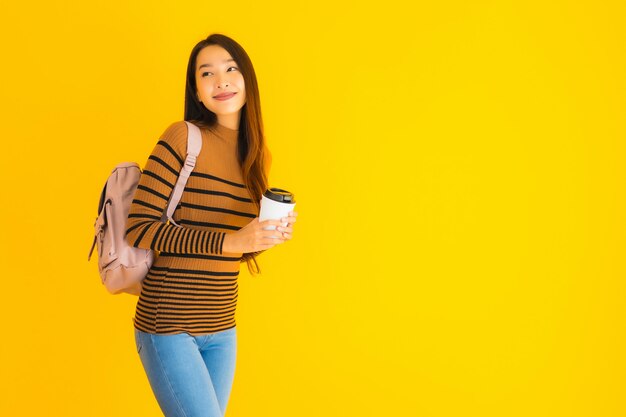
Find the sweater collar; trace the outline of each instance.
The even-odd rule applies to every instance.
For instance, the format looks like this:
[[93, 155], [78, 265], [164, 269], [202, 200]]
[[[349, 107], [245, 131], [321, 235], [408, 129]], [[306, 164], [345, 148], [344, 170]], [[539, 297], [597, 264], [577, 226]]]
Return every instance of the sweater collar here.
[[237, 143], [238, 135], [240, 130], [234, 130], [224, 126], [216, 122], [208, 129], [212, 132], [219, 137], [227, 141], [228, 142], [232, 142]]

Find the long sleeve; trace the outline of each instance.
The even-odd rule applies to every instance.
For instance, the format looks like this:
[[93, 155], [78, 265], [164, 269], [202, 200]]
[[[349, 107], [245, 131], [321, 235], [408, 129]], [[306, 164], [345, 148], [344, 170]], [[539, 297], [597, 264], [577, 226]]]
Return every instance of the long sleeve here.
[[155, 146], [145, 165], [133, 198], [126, 224], [126, 240], [133, 246], [163, 252], [181, 254], [222, 254], [222, 247], [226, 233], [218, 230], [201, 230], [167, 224], [160, 220], [184, 162], [187, 146], [187, 125], [183, 120], [170, 124]]

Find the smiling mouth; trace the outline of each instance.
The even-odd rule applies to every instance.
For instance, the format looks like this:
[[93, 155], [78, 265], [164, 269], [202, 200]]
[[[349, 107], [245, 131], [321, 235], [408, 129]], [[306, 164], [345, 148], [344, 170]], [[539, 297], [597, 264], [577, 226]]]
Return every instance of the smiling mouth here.
[[234, 96], [236, 93], [232, 92], [234, 93], [229, 93], [221, 95], [216, 96], [212, 97], [217, 100], [226, 100]]

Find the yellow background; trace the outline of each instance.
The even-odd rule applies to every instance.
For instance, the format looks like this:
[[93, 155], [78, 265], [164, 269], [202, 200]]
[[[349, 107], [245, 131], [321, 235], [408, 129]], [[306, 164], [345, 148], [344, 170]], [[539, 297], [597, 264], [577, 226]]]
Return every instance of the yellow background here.
[[87, 262], [100, 190], [114, 164], [132, 160], [143, 164], [166, 126], [183, 117], [184, 73], [194, 43], [216, 31], [231, 36], [248, 51], [257, 72], [267, 138], [273, 154], [271, 185], [295, 191], [299, 216], [292, 240], [259, 256], [263, 275], [253, 278], [242, 264], [238, 312], [238, 364], [227, 416], [622, 416], [626, 414], [625, 307], [626, 200], [625, 195], [626, 11], [621, 1], [423, 2], [409, 8], [409, 1], [361, 2], [106, 2], [15, 2], [1, 6], [0, 35], [2, 39], [1, 233], [1, 416], [161, 416], [135, 349], [132, 325], [136, 297], [109, 295], [100, 282], [95, 258]]

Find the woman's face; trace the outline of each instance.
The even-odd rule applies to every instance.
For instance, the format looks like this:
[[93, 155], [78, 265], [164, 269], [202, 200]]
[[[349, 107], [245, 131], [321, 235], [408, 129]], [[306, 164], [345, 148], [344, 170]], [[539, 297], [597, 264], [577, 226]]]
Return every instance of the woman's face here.
[[[243, 76], [239, 69], [238, 65], [227, 51], [219, 45], [210, 45], [201, 49], [197, 56], [196, 63], [196, 84], [198, 97], [207, 109], [220, 116], [218, 119], [229, 118], [224, 116], [232, 115], [236, 116], [238, 121], [239, 112], [245, 103], [246, 94]], [[218, 100], [215, 96], [223, 93], [235, 93], [232, 97], [225, 100]]]

